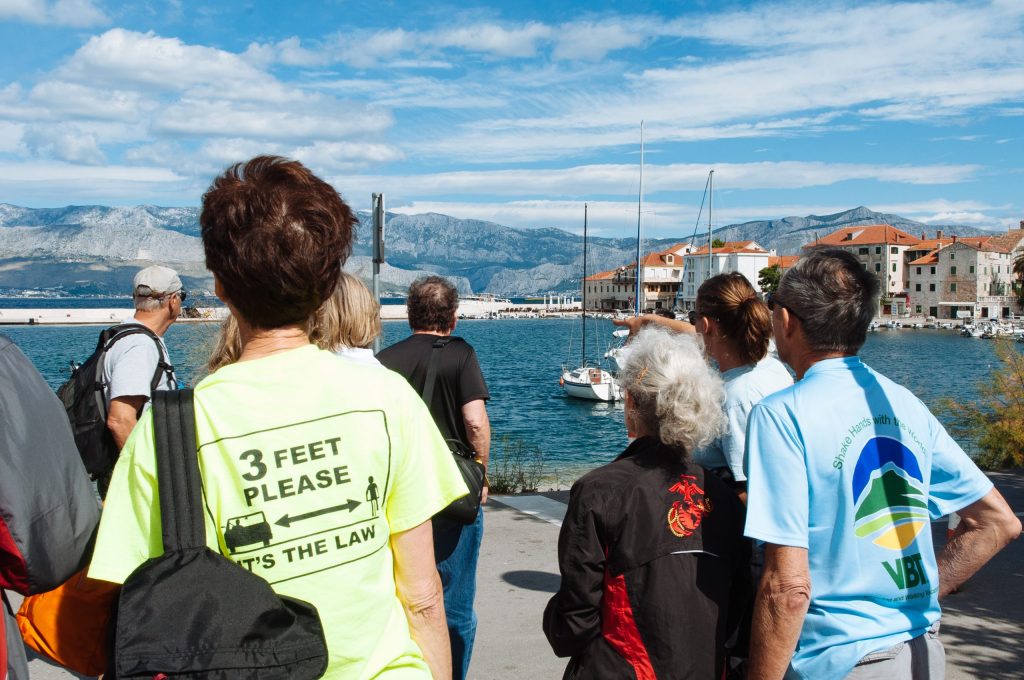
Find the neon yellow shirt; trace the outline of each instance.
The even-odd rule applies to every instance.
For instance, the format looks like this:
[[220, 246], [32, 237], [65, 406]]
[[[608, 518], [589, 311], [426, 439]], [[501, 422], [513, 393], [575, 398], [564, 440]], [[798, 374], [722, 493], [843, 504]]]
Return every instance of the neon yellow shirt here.
[[[430, 678], [428, 667], [411, 635], [396, 593], [389, 536], [418, 526], [468, 491], [423, 401], [400, 375], [378, 367], [360, 365], [309, 346], [260, 359], [225, 366], [199, 383], [195, 390], [197, 440], [207, 512], [206, 533], [209, 546], [267, 580], [278, 593], [311, 602], [319, 609], [331, 657], [325, 678]], [[145, 560], [163, 553], [151, 414], [147, 410], [128, 439], [112, 477], [89, 576], [121, 583]]]

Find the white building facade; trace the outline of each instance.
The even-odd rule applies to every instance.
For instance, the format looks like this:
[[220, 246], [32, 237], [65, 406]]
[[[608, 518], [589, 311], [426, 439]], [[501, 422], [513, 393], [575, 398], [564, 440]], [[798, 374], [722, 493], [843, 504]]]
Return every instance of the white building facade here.
[[712, 248], [710, 252], [707, 246], [695, 250], [684, 256], [684, 271], [679, 306], [684, 312], [695, 309], [696, 293], [702, 283], [713, 276], [729, 272], [739, 272], [758, 290], [758, 281], [761, 270], [768, 266], [771, 258], [775, 256], [775, 251], [765, 249], [752, 240], [740, 242], [729, 242], [719, 247]]

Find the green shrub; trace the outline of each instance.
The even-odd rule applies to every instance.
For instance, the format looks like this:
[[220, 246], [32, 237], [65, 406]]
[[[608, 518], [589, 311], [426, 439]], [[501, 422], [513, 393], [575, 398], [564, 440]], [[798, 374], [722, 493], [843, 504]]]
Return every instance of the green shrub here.
[[995, 351], [1000, 363], [978, 385], [978, 399], [969, 402], [949, 397], [942, 402], [942, 408], [950, 420], [949, 431], [957, 440], [972, 440], [976, 442], [975, 461], [982, 469], [1000, 469], [1024, 465], [1024, 356], [1009, 339], [996, 340]]
[[488, 467], [488, 479], [491, 494], [507, 494], [537, 491], [544, 476], [545, 458], [540, 448], [526, 443], [522, 438], [505, 435], [492, 445]]

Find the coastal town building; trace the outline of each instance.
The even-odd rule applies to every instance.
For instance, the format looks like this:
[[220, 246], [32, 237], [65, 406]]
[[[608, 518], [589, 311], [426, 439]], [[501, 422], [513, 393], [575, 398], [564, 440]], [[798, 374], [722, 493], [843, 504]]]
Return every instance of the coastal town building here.
[[[665, 250], [646, 254], [643, 259], [642, 281], [643, 287], [642, 309], [648, 311], [656, 309], [672, 309], [679, 283], [683, 276], [683, 257], [694, 248], [689, 244], [676, 244]], [[602, 311], [635, 310], [636, 280], [636, 262], [623, 266], [587, 277], [584, 283], [586, 291], [586, 305], [588, 310]]]
[[677, 306], [686, 312], [695, 308], [696, 293], [702, 283], [712, 276], [729, 272], [738, 272], [744, 275], [756, 290], [761, 269], [769, 266], [770, 259], [777, 256], [774, 250], [767, 250], [754, 241], [725, 242], [717, 247], [704, 246], [692, 251], [684, 256], [684, 269], [683, 280]]
[[1014, 261], [1024, 247], [1024, 228], [991, 237], [959, 237], [939, 238], [940, 243], [930, 251], [908, 262], [907, 267], [907, 291], [912, 313], [943, 319], [1007, 317], [1021, 312], [1015, 287]]
[[1004, 317], [1021, 312], [1015, 288], [1014, 262], [1024, 249], [1024, 223], [1022, 228], [991, 236], [969, 237], [947, 236], [939, 229], [932, 240], [922, 233], [920, 239], [890, 225], [847, 226], [803, 247], [841, 247], [857, 256], [865, 268], [879, 276], [882, 292], [879, 307], [879, 316], [923, 315], [942, 319]]
[[841, 248], [857, 256], [867, 270], [875, 273], [880, 280], [882, 293], [879, 304], [879, 315], [903, 315], [909, 311], [907, 299], [905, 272], [905, 253], [911, 248], [916, 246], [921, 240], [888, 224], [877, 224], [846, 227], [837, 230], [804, 246], [804, 250], [819, 247]]

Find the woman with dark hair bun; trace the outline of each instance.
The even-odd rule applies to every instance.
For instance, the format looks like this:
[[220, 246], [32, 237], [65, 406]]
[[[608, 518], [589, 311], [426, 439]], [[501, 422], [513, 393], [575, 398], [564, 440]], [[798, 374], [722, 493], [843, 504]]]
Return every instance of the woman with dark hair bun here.
[[747, 418], [752, 406], [768, 395], [792, 385], [793, 380], [785, 366], [768, 352], [772, 332], [771, 313], [744, 275], [734, 272], [715, 276], [705, 281], [698, 290], [694, 323], [697, 333], [703, 338], [706, 354], [716, 361], [725, 383], [726, 397], [725, 403], [726, 431], [709, 444], [694, 453], [693, 459], [727, 481], [745, 502], [746, 494], [745, 456], [745, 435]]

